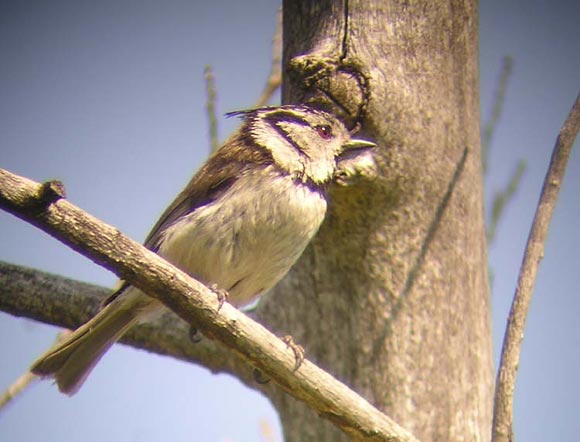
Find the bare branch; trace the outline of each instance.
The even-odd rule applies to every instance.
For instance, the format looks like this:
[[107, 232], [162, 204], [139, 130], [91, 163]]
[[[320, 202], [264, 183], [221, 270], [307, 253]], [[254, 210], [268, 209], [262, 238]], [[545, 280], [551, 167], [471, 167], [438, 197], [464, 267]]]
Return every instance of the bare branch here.
[[282, 10], [279, 8], [277, 19], [277, 25], [275, 34], [273, 39], [272, 56], [272, 62], [271, 71], [263, 92], [256, 103], [255, 107], [262, 107], [267, 105], [274, 93], [280, 88], [282, 81], [281, 63], [282, 45]]
[[210, 65], [206, 65], [204, 72], [204, 76], [206, 87], [207, 100], [206, 103], [206, 108], [209, 124], [209, 132], [211, 152], [215, 152], [219, 147], [218, 131], [217, 124], [218, 126], [215, 107], [217, 92], [216, 94], [215, 79]]
[[[34, 374], [29, 371], [24, 373], [5, 390], [0, 396], [0, 414], [17, 396], [21, 394], [29, 387], [35, 383], [39, 378]], [[57, 334], [55, 341], [57, 342], [71, 332], [67, 330], [64, 330]]]
[[[87, 321], [98, 312], [102, 300], [110, 293], [108, 289], [62, 277], [0, 261], [0, 310], [16, 316], [21, 316], [65, 328], [74, 329]], [[233, 354], [205, 339], [193, 346], [188, 336], [189, 325], [171, 315], [171, 317], [164, 316], [154, 321], [137, 325], [121, 338], [120, 342], [156, 353], [173, 357], [187, 362], [198, 363], [215, 372], [224, 372], [234, 375], [251, 387], [256, 388], [250, 368]]]
[[486, 173], [488, 168], [488, 161], [491, 144], [491, 140], [502, 111], [505, 99], [505, 95], [507, 88], [507, 83], [511, 75], [513, 67], [513, 60], [511, 56], [505, 56], [502, 62], [501, 74], [494, 99], [492, 111], [489, 121], [486, 124], [483, 131], [481, 146], [482, 150], [482, 154], [483, 172]]
[[507, 205], [513, 197], [519, 186], [521, 179], [526, 168], [526, 164], [525, 160], [520, 160], [517, 165], [505, 189], [494, 194], [492, 205], [491, 216], [486, 234], [488, 244], [493, 243], [497, 231], [497, 227]]
[[16, 396], [20, 394], [38, 378], [37, 376], [28, 371], [22, 375], [12, 384], [0, 395], [0, 414], [12, 401]]
[[124, 236], [115, 228], [103, 223], [70, 203], [63, 198], [62, 186], [57, 183], [39, 184], [0, 169], [0, 207], [40, 228], [74, 249], [115, 273], [149, 295], [158, 299], [187, 322], [194, 324], [210, 339], [216, 340], [268, 376], [292, 396], [302, 401], [354, 438], [381, 441], [416, 441], [411, 434], [372, 406], [364, 399], [306, 359], [296, 370], [294, 353], [279, 339], [263, 327], [226, 302], [220, 310], [215, 294], [208, 288], [134, 241]]
[[501, 360], [496, 382], [496, 389], [494, 403], [494, 412], [492, 442], [510, 442], [514, 440], [513, 431], [513, 396], [517, 371], [527, 314], [533, 291], [537, 270], [544, 253], [544, 245], [550, 223], [573, 144], [580, 127], [580, 95], [578, 95], [565, 123], [561, 129], [554, 147], [550, 164], [543, 186], [540, 198], [528, 240], [509, 317], [503, 344]]

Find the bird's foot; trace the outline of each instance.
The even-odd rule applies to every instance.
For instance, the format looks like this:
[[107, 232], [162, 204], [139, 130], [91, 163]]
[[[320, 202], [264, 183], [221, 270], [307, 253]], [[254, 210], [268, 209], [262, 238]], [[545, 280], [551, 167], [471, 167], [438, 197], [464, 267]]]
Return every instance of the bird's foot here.
[[264, 385], [270, 382], [271, 378], [266, 376], [262, 371], [256, 368], [253, 371], [253, 377], [256, 383]]
[[196, 326], [192, 325], [190, 325], [188, 336], [190, 340], [193, 344], [195, 344], [199, 343], [202, 339], [202, 335], [201, 333]]
[[305, 357], [305, 351], [303, 347], [295, 343], [291, 335], [287, 335], [282, 338], [282, 341], [290, 348], [291, 348], [294, 353], [295, 358], [295, 362], [294, 371], [297, 371], [301, 365]]
[[218, 307], [217, 312], [219, 312], [223, 306], [224, 303], [228, 300], [229, 296], [228, 292], [225, 290], [218, 287], [217, 284], [213, 284], [209, 287], [216, 296], [218, 301]]

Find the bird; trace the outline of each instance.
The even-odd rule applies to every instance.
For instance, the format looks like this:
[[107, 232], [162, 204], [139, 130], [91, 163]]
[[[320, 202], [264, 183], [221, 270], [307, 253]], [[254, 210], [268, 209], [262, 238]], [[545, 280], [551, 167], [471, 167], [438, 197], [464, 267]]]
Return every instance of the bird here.
[[[274, 286], [293, 266], [317, 232], [325, 217], [328, 204], [327, 189], [337, 171], [340, 159], [376, 147], [372, 141], [353, 138], [343, 123], [334, 114], [313, 106], [301, 104], [259, 108], [228, 113], [242, 119], [241, 125], [220, 148], [216, 150], [159, 218], [144, 242], [146, 247], [206, 285], [227, 292], [227, 301], [237, 307], [246, 306]], [[126, 332], [137, 323], [149, 320], [166, 310], [161, 302], [145, 294], [127, 282], [120, 280], [115, 289], [103, 302], [100, 311], [91, 319], [57, 343], [33, 363], [31, 371], [39, 376], [54, 379], [60, 391], [71, 396], [77, 392], [106, 351]]]

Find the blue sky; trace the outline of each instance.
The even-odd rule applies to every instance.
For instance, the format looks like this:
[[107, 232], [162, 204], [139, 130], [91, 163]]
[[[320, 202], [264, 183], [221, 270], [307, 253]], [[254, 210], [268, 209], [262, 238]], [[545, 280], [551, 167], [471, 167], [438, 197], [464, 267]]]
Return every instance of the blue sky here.
[[[260, 1], [236, 2], [62, 1], [0, 2], [0, 167], [37, 180], [62, 179], [72, 202], [136, 239], [144, 238], [155, 219], [209, 153], [203, 77], [204, 65], [213, 65], [218, 89], [218, 114], [253, 106], [268, 74], [278, 2]], [[514, 68], [507, 93], [504, 112], [493, 141], [486, 188], [488, 195], [505, 184], [520, 157], [529, 163], [519, 190], [506, 212], [496, 240], [488, 250], [495, 277], [493, 291], [494, 346], [497, 356], [527, 235], [555, 137], [580, 88], [580, 7], [577, 2], [518, 1], [481, 3], [481, 107], [484, 120], [489, 114], [502, 56], [514, 56]], [[59, 394], [49, 382], [37, 384], [16, 401], [0, 418], [0, 439], [10, 441], [191, 440], [234, 442], [260, 441], [260, 422], [267, 421], [279, 432], [278, 418], [267, 401], [226, 375], [212, 375], [202, 368], [117, 345], [97, 368], [81, 392], [72, 399]], [[516, 394], [516, 433], [521, 441], [576, 440], [580, 428], [579, 342], [580, 235], [575, 221], [580, 217], [580, 161], [576, 143], [543, 259], [526, 334]], [[32, 227], [0, 211], [0, 259], [111, 287], [115, 276]], [[10, 385], [53, 340], [55, 328], [0, 313], [0, 387]], [[220, 118], [220, 138], [224, 139], [237, 122]]]

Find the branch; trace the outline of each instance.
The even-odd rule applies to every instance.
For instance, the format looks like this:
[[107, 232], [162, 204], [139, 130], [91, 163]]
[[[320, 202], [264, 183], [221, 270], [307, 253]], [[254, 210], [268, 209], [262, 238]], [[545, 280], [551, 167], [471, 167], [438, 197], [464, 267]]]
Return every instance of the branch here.
[[281, 63], [282, 45], [282, 11], [280, 7], [278, 13], [276, 30], [273, 41], [272, 52], [272, 65], [270, 74], [264, 89], [261, 95], [255, 105], [255, 107], [262, 107], [268, 104], [272, 96], [278, 89], [281, 85], [282, 81]]
[[492, 206], [491, 215], [486, 233], [487, 243], [490, 244], [494, 241], [498, 225], [506, 207], [514, 196], [519, 186], [522, 177], [526, 168], [526, 164], [525, 160], [520, 160], [517, 165], [505, 189], [497, 192], [494, 195]]
[[218, 131], [218, 124], [216, 114], [215, 106], [217, 94], [215, 84], [215, 78], [212, 69], [210, 65], [206, 65], [204, 71], [204, 76], [206, 87], [207, 100], [206, 103], [206, 111], [208, 116], [209, 126], [209, 133], [211, 152], [215, 152], [219, 148]]
[[[26, 371], [13, 382], [0, 396], [0, 414], [18, 395], [23, 393], [27, 388], [40, 378], [31, 372], [30, 371]], [[70, 333], [67, 329], [57, 334], [55, 342], [57, 342]]]
[[24, 373], [5, 390], [0, 396], [0, 413], [11, 403], [13, 399], [29, 386], [34, 381], [38, 380], [38, 377], [29, 371]]
[[[35, 270], [18, 266], [0, 261], [0, 310], [16, 316], [21, 316], [69, 329], [74, 329], [86, 322], [98, 312], [102, 301], [111, 291], [108, 289]], [[233, 355], [206, 339], [193, 346], [188, 336], [189, 326], [184, 322], [171, 317], [163, 316], [154, 321], [136, 325], [121, 338], [120, 342], [156, 353], [173, 357], [187, 362], [200, 364], [208, 368], [213, 372], [224, 372], [234, 375], [251, 387], [257, 388], [247, 365]]]
[[540, 198], [529, 236], [510, 313], [502, 350], [501, 360], [496, 383], [492, 437], [493, 442], [504, 442], [513, 441], [513, 396], [526, 318], [534, 287], [537, 270], [544, 253], [544, 245], [547, 235], [549, 225], [554, 209], [572, 147], [580, 126], [580, 95], [578, 95], [565, 123], [561, 129], [555, 144], [549, 168], [545, 178]]
[[40, 228], [74, 249], [115, 273], [152, 297], [158, 299], [188, 323], [193, 324], [209, 338], [217, 341], [268, 376], [292, 396], [302, 401], [354, 438], [381, 441], [416, 441], [413, 436], [354, 392], [306, 359], [297, 369], [294, 354], [283, 341], [226, 302], [220, 310], [216, 294], [200, 283], [136, 242], [122, 235], [119, 230], [100, 221], [65, 200], [62, 185], [57, 182], [39, 184], [0, 169], [0, 207]]
[[484, 174], [488, 171], [488, 161], [491, 144], [491, 140], [502, 112], [507, 88], [507, 84], [513, 69], [513, 58], [510, 56], [505, 56], [502, 61], [502, 65], [500, 77], [494, 98], [492, 112], [489, 119], [484, 128], [482, 136], [481, 149], [482, 147], [482, 165]]

